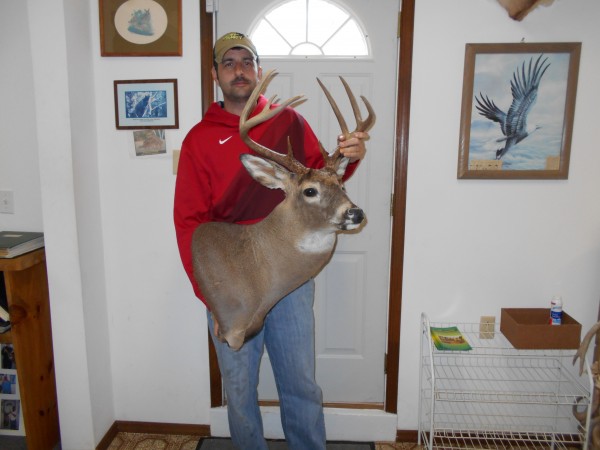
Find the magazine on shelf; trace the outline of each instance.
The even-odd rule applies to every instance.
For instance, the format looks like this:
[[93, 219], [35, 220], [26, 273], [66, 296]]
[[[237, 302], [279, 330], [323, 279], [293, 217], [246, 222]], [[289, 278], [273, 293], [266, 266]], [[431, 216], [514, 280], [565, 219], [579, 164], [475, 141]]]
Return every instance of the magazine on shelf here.
[[0, 231], [0, 258], [12, 258], [31, 251], [35, 250], [44, 246], [44, 236], [42, 232], [3, 231]]
[[431, 327], [430, 330], [435, 347], [439, 350], [462, 351], [467, 351], [472, 349], [465, 337], [456, 326], [451, 327]]

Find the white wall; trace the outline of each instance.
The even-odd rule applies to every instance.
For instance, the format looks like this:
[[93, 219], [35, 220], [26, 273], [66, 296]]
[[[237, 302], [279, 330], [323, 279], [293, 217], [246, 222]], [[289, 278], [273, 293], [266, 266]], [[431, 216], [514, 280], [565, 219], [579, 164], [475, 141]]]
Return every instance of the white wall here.
[[[408, 174], [405, 268], [401, 332], [399, 396], [399, 429], [414, 429], [417, 423], [419, 315], [423, 310], [435, 321], [478, 322], [481, 315], [495, 315], [499, 321], [501, 307], [548, 307], [552, 293], [563, 295], [564, 309], [583, 324], [584, 331], [597, 319], [600, 295], [600, 203], [597, 199], [600, 185], [597, 169], [600, 165], [598, 146], [600, 134], [596, 121], [600, 91], [596, 76], [600, 68], [600, 33], [597, 26], [600, 4], [594, 0], [579, 1], [576, 7], [566, 0], [557, 0], [551, 7], [539, 7], [521, 22], [512, 21], [494, 0], [417, 0], [416, 5]], [[523, 38], [528, 42], [577, 41], [583, 42], [569, 176], [568, 180], [521, 181], [458, 180], [456, 176], [465, 43], [520, 42]]]
[[[0, 38], [20, 36], [11, 46], [0, 45], [0, 80], [13, 84], [21, 96], [10, 94], [11, 127], [1, 120], [0, 189], [14, 189], [18, 208], [13, 218], [0, 214], [0, 227], [41, 228], [46, 231], [60, 415], [64, 450], [93, 449], [114, 420], [209, 424], [209, 383], [205, 310], [193, 295], [178, 258], [171, 217], [174, 180], [169, 153], [180, 146], [187, 130], [200, 119], [198, 0], [183, 0], [183, 57], [133, 58], [99, 57], [98, 3], [94, 0], [28, 0], [26, 10], [19, 0], [0, 0]], [[477, 321], [482, 314], [498, 316], [504, 306], [546, 306], [555, 291], [563, 295], [566, 310], [588, 328], [597, 316], [600, 291], [600, 208], [595, 198], [600, 188], [600, 177], [594, 175], [599, 164], [597, 115], [600, 32], [595, 29], [600, 6], [595, 0], [581, 0], [575, 9], [567, 0], [556, 0], [552, 6], [538, 8], [522, 22], [512, 21], [494, 0], [417, 0], [408, 179], [406, 246], [401, 338], [398, 429], [417, 428], [419, 314], [424, 311], [437, 321]], [[569, 179], [561, 181], [492, 181], [456, 179], [464, 51], [466, 42], [519, 42], [523, 37], [527, 41], [583, 41]], [[180, 130], [167, 130], [168, 156], [134, 157], [132, 133], [114, 129], [113, 79], [178, 78], [179, 84]], [[36, 160], [40, 159], [40, 185], [36, 187]]]
[[[27, 0], [33, 69], [33, 87], [35, 102], [35, 120], [38, 145], [47, 264], [50, 293], [54, 351], [62, 445], [65, 450], [92, 449], [114, 420], [109, 353], [107, 338], [106, 302], [103, 293], [102, 252], [92, 255], [90, 251], [101, 238], [94, 230], [97, 226], [82, 220], [87, 212], [96, 217], [98, 206], [94, 193], [95, 165], [82, 162], [82, 152], [93, 161], [95, 152], [94, 97], [89, 87], [92, 80], [89, 65], [89, 9], [86, 3], [55, 0]], [[85, 273], [95, 268], [100, 270]]]
[[[67, 44], [70, 110], [74, 196], [80, 261], [83, 326], [85, 330], [89, 392], [94, 441], [100, 440], [114, 421], [113, 384], [106, 296], [104, 261], [104, 232], [102, 228], [102, 208], [100, 202], [100, 181], [98, 161], [97, 130], [95, 124], [96, 112], [96, 98], [94, 94], [93, 48], [89, 23], [90, 11], [96, 9], [94, 5], [78, 0], [64, 0], [65, 27]], [[73, 404], [73, 412], [78, 412], [77, 404]]]
[[[208, 424], [210, 399], [205, 308], [194, 296], [180, 261], [174, 234], [172, 211], [175, 177], [172, 171], [172, 149], [179, 149], [186, 133], [201, 117], [199, 1], [183, 0], [183, 57], [99, 57], [98, 9], [91, 8], [93, 70], [95, 79], [97, 145], [106, 277], [106, 293], [109, 321], [115, 413], [118, 420], [171, 422], [176, 423]], [[159, 79], [178, 78], [180, 129], [166, 130], [167, 156], [135, 157], [132, 131], [115, 130], [113, 80]]]
[[0, 62], [0, 86], [4, 86], [2, 98], [4, 106], [0, 111], [0, 190], [12, 190], [14, 195], [15, 214], [0, 214], [0, 230], [43, 231], [42, 220], [40, 182], [36, 133], [35, 126], [33, 76], [27, 16], [27, 3], [15, 0], [0, 0]]

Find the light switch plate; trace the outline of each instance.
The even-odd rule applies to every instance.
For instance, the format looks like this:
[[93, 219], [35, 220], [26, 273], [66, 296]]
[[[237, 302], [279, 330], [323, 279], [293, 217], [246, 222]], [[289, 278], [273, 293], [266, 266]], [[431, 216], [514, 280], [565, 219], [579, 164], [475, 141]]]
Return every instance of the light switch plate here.
[[14, 194], [12, 190], [0, 190], [0, 213], [14, 214]]

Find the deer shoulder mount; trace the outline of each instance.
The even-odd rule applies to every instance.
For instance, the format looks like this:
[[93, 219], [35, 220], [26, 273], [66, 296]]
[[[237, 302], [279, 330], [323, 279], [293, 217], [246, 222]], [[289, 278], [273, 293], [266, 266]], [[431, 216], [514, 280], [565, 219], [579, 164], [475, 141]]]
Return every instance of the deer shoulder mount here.
[[[321, 146], [325, 166], [321, 169], [308, 168], [295, 159], [290, 144], [287, 154], [282, 154], [261, 145], [248, 136], [249, 130], [275, 116], [288, 106], [294, 107], [306, 100], [302, 95], [293, 97], [270, 109], [277, 97], [272, 97], [260, 113], [250, 119], [258, 98], [277, 74], [271, 70], [256, 87], [240, 116], [240, 134], [244, 142], [260, 156], [241, 154], [241, 162], [252, 177], [267, 188], [284, 190], [286, 198], [262, 221], [251, 225], [211, 222], [202, 224], [195, 230], [192, 241], [193, 274], [204, 295], [214, 320], [214, 333], [221, 342], [225, 342], [234, 350], [240, 349], [245, 342], [262, 328], [265, 316], [277, 302], [311, 278], [315, 277], [329, 261], [334, 250], [339, 232], [358, 229], [365, 220], [364, 212], [350, 200], [345, 192], [342, 179], [349, 160], [341, 155], [339, 146], [330, 154]], [[337, 118], [343, 134], [348, 136], [357, 131], [367, 131], [375, 124], [375, 114], [367, 99], [361, 95], [369, 116], [363, 121], [356, 100], [345, 80], [340, 77], [349, 98], [357, 125], [354, 131], [350, 133], [337, 105], [323, 84], [318, 80]]]

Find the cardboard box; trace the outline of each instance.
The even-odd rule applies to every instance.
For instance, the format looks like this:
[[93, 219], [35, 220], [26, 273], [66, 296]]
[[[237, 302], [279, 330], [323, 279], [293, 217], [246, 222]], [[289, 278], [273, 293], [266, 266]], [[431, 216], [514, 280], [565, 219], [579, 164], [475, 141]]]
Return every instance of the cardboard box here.
[[500, 330], [516, 349], [576, 349], [580, 346], [581, 330], [581, 325], [563, 310], [562, 325], [550, 325], [549, 321], [550, 315], [550, 308], [502, 308]]

